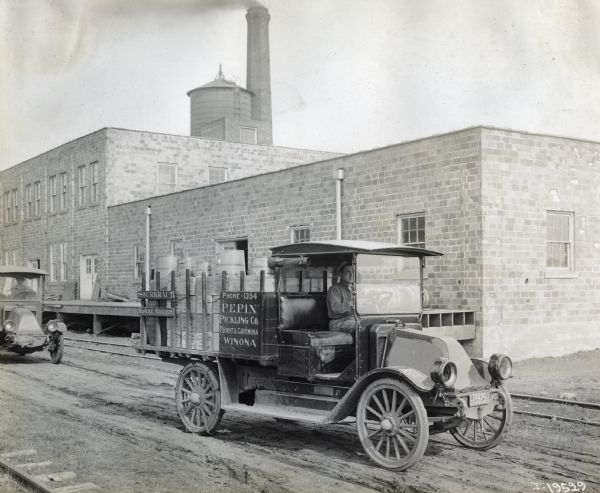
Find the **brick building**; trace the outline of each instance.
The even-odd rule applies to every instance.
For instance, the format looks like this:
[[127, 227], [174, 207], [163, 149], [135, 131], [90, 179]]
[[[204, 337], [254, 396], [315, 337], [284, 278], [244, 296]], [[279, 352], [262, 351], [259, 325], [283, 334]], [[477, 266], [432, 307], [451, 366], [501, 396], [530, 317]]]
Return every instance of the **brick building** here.
[[133, 202], [108, 206], [107, 283], [116, 290], [137, 290], [135, 251], [143, 246], [145, 206], [152, 205], [151, 257], [169, 254], [175, 241], [183, 256], [197, 256], [214, 266], [216, 252], [223, 243], [242, 242], [247, 250], [250, 282], [256, 282], [254, 264], [269, 254], [269, 247], [303, 239], [335, 239], [335, 177], [338, 169], [344, 169], [342, 209], [343, 239], [366, 239], [422, 245], [443, 252], [446, 256], [428, 260], [426, 284], [432, 307], [475, 310], [478, 335], [471, 348], [475, 354], [504, 351], [516, 358], [560, 354], [600, 347], [600, 143], [482, 127], [477, 127], [254, 176]]
[[76, 289], [75, 297], [90, 298], [94, 280], [99, 279], [104, 286], [108, 238], [107, 207], [162, 194], [245, 177], [338, 155], [325, 152], [235, 143], [195, 137], [169, 135], [112, 128], [105, 128], [67, 143], [6, 170], [0, 171], [1, 221], [0, 248], [2, 263], [40, 266], [50, 272], [49, 292]]

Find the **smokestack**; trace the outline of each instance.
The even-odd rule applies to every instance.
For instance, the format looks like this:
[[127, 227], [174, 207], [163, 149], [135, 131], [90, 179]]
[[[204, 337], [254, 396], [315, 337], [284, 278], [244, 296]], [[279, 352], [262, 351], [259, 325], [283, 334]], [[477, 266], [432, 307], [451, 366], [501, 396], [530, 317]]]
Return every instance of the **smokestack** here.
[[246, 15], [247, 23], [247, 89], [254, 93], [251, 109], [252, 119], [272, 123], [271, 93], [270, 68], [269, 33], [268, 27], [270, 18], [268, 9], [263, 6], [256, 5], [249, 8]]

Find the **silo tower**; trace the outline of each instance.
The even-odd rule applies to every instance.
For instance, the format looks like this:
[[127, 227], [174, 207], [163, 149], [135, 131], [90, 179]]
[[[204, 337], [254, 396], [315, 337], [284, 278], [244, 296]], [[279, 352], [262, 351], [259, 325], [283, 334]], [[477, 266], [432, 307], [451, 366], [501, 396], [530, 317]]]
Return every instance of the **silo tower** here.
[[243, 121], [251, 120], [251, 104], [252, 94], [246, 89], [239, 86], [234, 82], [226, 79], [220, 66], [219, 71], [214, 80], [190, 91], [186, 94], [190, 97], [190, 120], [191, 136], [197, 136], [212, 137], [227, 140], [225, 133], [227, 120]]
[[247, 89], [239, 86], [235, 83], [226, 79], [220, 67], [215, 80], [189, 91], [190, 103], [190, 135], [236, 142], [266, 145], [273, 145], [272, 132], [271, 86], [270, 77], [269, 26], [270, 15], [266, 7], [255, 3], [247, 11]]

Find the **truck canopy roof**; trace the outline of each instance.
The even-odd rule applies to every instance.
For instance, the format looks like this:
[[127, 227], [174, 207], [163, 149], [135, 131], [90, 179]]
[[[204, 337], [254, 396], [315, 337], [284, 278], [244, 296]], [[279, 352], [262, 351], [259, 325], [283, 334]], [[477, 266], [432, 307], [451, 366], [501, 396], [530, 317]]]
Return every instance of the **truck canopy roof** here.
[[46, 276], [48, 275], [46, 271], [40, 269], [18, 266], [0, 266], [0, 276], [5, 275], [24, 275], [29, 277], [34, 276]]
[[272, 256], [285, 257], [304, 256], [330, 254], [345, 254], [358, 253], [410, 257], [440, 256], [442, 253], [422, 248], [403, 246], [391, 243], [357, 240], [332, 240], [328, 241], [306, 242], [301, 243], [291, 244], [271, 248]]

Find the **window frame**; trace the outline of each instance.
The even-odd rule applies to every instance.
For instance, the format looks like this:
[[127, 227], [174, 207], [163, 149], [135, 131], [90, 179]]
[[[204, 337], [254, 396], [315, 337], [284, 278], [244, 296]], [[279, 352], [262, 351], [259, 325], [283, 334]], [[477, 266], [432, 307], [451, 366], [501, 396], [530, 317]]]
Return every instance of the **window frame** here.
[[[426, 214], [424, 211], [418, 212], [403, 214], [397, 214], [397, 244], [405, 246], [410, 246], [420, 248], [426, 248], [427, 237], [426, 220]], [[417, 235], [417, 241], [413, 242], [404, 242], [403, 238], [405, 232], [411, 233], [409, 232], [415, 231]], [[405, 230], [403, 220], [417, 219], [416, 229], [411, 229]], [[419, 219], [423, 219], [423, 225], [422, 229], [423, 233], [423, 241], [418, 241], [420, 228], [419, 227]]]
[[[290, 240], [291, 244], [296, 244], [310, 242], [310, 225], [294, 225], [290, 227]], [[300, 239], [296, 241], [300, 233], [305, 231], [309, 233], [306, 239]]]
[[99, 178], [98, 163], [99, 162], [95, 161], [90, 164], [90, 180], [91, 184], [90, 193], [90, 203], [97, 203], [99, 200]]
[[60, 185], [60, 193], [59, 206], [61, 211], [64, 211], [68, 209], [68, 172], [63, 172], [59, 174], [60, 179], [59, 187]]
[[132, 275], [134, 280], [139, 280], [144, 278], [145, 272], [144, 262], [145, 256], [145, 249], [137, 245], [133, 245], [133, 261], [132, 265], [133, 269]]
[[[258, 144], [258, 128], [249, 126], [240, 126], [240, 143], [254, 145]], [[247, 141], [243, 137], [243, 135], [252, 135], [252, 142]]]
[[[575, 213], [571, 211], [549, 209], [545, 211], [546, 216], [545, 235], [545, 277], [552, 278], [571, 277], [575, 277], [575, 256], [574, 231]], [[559, 216], [568, 218], [568, 241], [560, 241], [555, 239], [549, 240], [549, 215]], [[566, 257], [567, 261], [567, 266], [557, 266], [549, 265], [550, 256], [549, 255], [549, 244], [567, 244], [567, 253]]]
[[9, 224], [11, 223], [12, 213], [12, 195], [11, 190], [9, 190], [4, 193], [4, 222], [5, 224]]
[[57, 175], [53, 175], [48, 178], [48, 213], [52, 214], [57, 212], [58, 199], [57, 192]]
[[34, 182], [34, 217], [40, 217], [41, 215], [41, 181], [36, 181], [38, 182]]
[[33, 212], [33, 197], [32, 184], [30, 183], [25, 186], [25, 218], [28, 219], [32, 218]]
[[[176, 192], [179, 190], [179, 168], [177, 163], [158, 162], [156, 166], [156, 193], [159, 195], [163, 195]], [[159, 170], [162, 168], [169, 168], [174, 169], [174, 183], [165, 183], [160, 181], [159, 179], [161, 175]], [[173, 188], [168, 190], [162, 190], [160, 186], [168, 186]]]
[[[214, 185], [226, 182], [229, 180], [229, 168], [222, 166], [208, 166], [208, 185]], [[215, 173], [219, 173], [215, 180]], [[222, 180], [221, 177], [222, 177], [221, 173], [223, 173], [224, 178]]]
[[11, 192], [12, 196], [12, 221], [13, 223], [17, 223], [19, 219], [19, 208], [18, 203], [19, 199], [18, 192], [18, 188], [14, 188]]
[[78, 191], [77, 195], [78, 199], [78, 206], [82, 207], [86, 205], [87, 196], [86, 187], [87, 189], [86, 176], [86, 166], [82, 165], [77, 168], [77, 173]]

